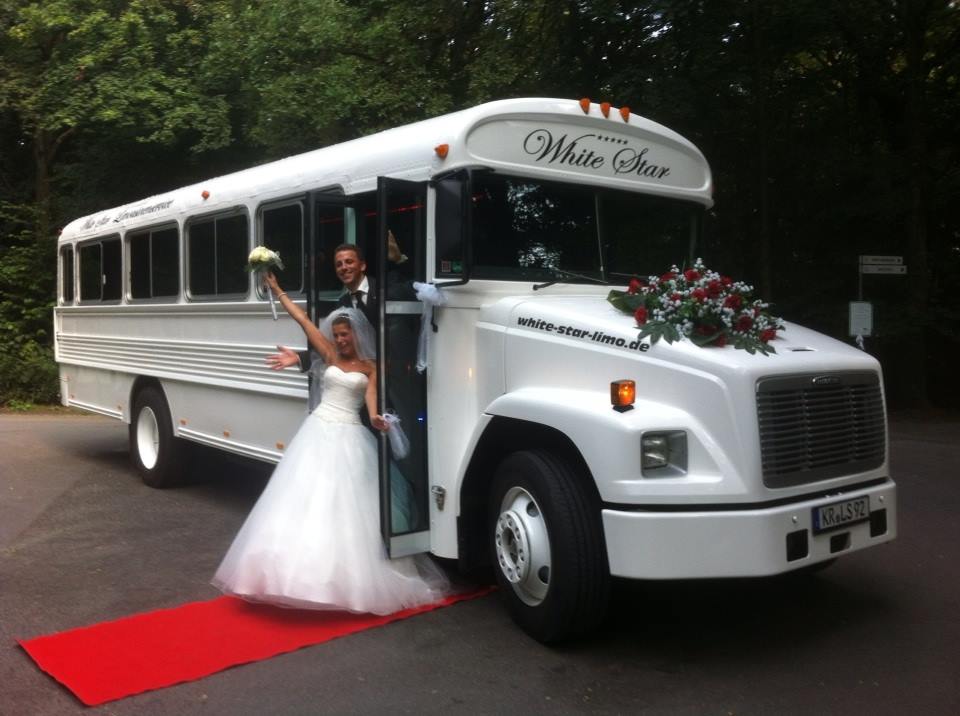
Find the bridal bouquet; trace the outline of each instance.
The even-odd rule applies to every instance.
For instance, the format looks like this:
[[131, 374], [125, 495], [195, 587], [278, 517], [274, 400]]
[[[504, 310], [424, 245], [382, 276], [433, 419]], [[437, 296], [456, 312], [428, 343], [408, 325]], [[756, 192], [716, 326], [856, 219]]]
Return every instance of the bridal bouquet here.
[[641, 338], [649, 336], [653, 344], [662, 338], [670, 343], [685, 337], [701, 347], [722, 347], [729, 344], [753, 354], [758, 352], [765, 355], [777, 352], [770, 343], [784, 327], [782, 320], [768, 313], [769, 304], [753, 297], [753, 287], [708, 269], [700, 258], [684, 272], [674, 266], [664, 275], [631, 279], [627, 291], [610, 290], [608, 301], [619, 310], [634, 315]]
[[[271, 250], [264, 246], [257, 246], [249, 255], [245, 269], [249, 272], [255, 272], [262, 277], [264, 273], [275, 268], [283, 269], [284, 266], [280, 258], [279, 253]], [[277, 315], [274, 298], [272, 292], [268, 290], [267, 293], [269, 300], [273, 319], [277, 321]]]

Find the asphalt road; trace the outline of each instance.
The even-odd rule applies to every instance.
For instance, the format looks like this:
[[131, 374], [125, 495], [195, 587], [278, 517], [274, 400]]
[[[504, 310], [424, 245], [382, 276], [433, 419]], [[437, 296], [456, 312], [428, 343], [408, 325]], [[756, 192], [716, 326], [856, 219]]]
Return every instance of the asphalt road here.
[[270, 473], [264, 466], [202, 455], [203, 484], [162, 492], [143, 486], [127, 460], [125, 426], [102, 417], [66, 415], [0, 415], [0, 714], [184, 714], [451, 713], [744, 714], [960, 714], [960, 599], [960, 480], [960, 423], [894, 422], [891, 433], [893, 471], [900, 487], [900, 539], [877, 549], [848, 556], [816, 576], [790, 579], [618, 584], [607, 625], [590, 640], [560, 648], [545, 648], [517, 631], [493, 595], [188, 683], [88, 709], [34, 666], [15, 640], [217, 596], [207, 582]]

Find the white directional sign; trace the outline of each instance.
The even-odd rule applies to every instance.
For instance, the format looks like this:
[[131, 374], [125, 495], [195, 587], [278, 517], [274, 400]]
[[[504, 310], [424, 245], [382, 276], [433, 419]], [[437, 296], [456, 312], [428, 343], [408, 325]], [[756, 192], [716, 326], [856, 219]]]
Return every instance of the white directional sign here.
[[861, 265], [860, 268], [862, 274], [868, 274], [903, 275], [907, 273], [907, 267], [902, 265]]
[[903, 265], [903, 256], [897, 256], [865, 255], [861, 255], [859, 263], [862, 265]]

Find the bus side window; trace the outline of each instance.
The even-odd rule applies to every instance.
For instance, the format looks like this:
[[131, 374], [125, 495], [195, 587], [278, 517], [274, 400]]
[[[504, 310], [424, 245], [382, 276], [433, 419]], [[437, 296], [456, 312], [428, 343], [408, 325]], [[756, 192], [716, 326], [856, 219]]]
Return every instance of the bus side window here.
[[99, 301], [119, 301], [122, 293], [122, 251], [120, 238], [116, 236], [88, 243], [79, 247], [80, 279], [80, 298], [82, 302]]
[[291, 293], [302, 293], [304, 289], [303, 209], [300, 203], [265, 209], [262, 214], [262, 241], [264, 246], [278, 253], [284, 265], [283, 269], [277, 271], [278, 279], [285, 290]]
[[74, 254], [72, 246], [66, 246], [61, 249], [60, 255], [61, 273], [61, 303], [65, 305], [72, 304], [74, 299]]
[[206, 297], [228, 295], [240, 296], [247, 293], [248, 277], [244, 269], [248, 253], [248, 223], [246, 215], [236, 214], [229, 216], [204, 219], [190, 222], [187, 235], [188, 284], [191, 297]]
[[147, 299], [161, 297], [176, 297], [179, 293], [179, 247], [178, 232], [176, 227], [158, 230], [150, 230], [133, 234], [128, 237], [128, 256], [130, 272], [130, 297], [134, 299]]
[[119, 238], [102, 241], [103, 281], [103, 288], [102, 301], [119, 301], [122, 293], [122, 253], [121, 242]]
[[92, 301], [100, 301], [102, 294], [101, 251], [101, 246], [99, 242], [79, 246], [80, 279], [80, 298], [81, 302]]

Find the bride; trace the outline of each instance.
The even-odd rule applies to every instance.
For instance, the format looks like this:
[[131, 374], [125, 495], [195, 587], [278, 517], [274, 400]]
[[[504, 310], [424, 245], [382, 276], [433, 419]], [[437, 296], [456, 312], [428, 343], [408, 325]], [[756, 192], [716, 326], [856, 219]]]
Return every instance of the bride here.
[[287, 312], [302, 326], [311, 347], [320, 354], [326, 366], [322, 376], [323, 391], [320, 405], [308, 416], [287, 449], [254, 508], [234, 540], [211, 582], [223, 592], [246, 599], [300, 608], [333, 609], [382, 614], [437, 601], [449, 592], [449, 582], [427, 555], [388, 560], [379, 530], [377, 451], [375, 439], [360, 421], [358, 409], [365, 400], [373, 427], [382, 431], [388, 428], [376, 409], [376, 378], [373, 328], [360, 311], [348, 308], [335, 310], [317, 329], [303, 310], [282, 292], [273, 273], [268, 273], [265, 281]]

